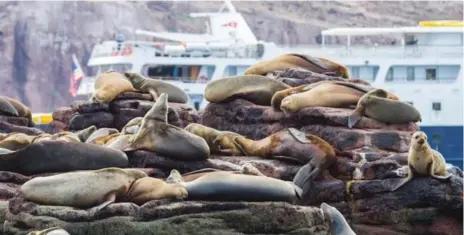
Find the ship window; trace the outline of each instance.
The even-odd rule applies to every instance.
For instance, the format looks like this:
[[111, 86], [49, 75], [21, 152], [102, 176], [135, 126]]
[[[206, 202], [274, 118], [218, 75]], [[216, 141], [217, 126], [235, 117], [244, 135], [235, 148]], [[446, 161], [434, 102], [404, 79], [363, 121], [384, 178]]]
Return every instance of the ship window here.
[[434, 68], [427, 68], [426, 71], [426, 80], [436, 80], [436, 69]]
[[415, 71], [414, 67], [407, 67], [407, 81], [414, 81], [415, 79]]
[[386, 80], [388, 81], [392, 81], [393, 79], [393, 68], [390, 68], [388, 71], [388, 72], [386, 76]]
[[440, 111], [441, 109], [441, 102], [433, 102], [432, 105], [432, 109], [435, 111]]
[[223, 77], [226, 77], [240, 75], [244, 73], [244, 71], [250, 66], [234, 66], [228, 65], [230, 66], [227, 66], [224, 72]]
[[215, 70], [215, 66], [197, 65], [146, 65], [142, 70], [146, 76], [157, 79], [165, 80], [170, 81], [181, 81], [187, 83], [197, 83], [195, 82], [205, 83], [211, 79]]

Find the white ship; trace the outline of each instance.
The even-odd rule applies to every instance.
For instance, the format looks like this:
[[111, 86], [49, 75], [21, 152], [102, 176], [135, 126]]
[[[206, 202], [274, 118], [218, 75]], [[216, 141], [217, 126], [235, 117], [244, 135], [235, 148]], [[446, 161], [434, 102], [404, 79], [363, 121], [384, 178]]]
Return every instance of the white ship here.
[[[93, 70], [80, 83], [77, 94], [87, 96], [92, 93], [94, 80], [100, 73], [110, 70], [121, 72], [136, 72], [148, 77], [165, 80], [177, 85], [186, 91], [189, 95], [191, 105], [198, 109], [205, 107], [207, 103], [203, 96], [206, 83], [215, 79], [242, 74], [246, 68], [260, 61], [272, 58], [284, 53], [296, 52], [334, 60], [350, 68], [351, 77], [364, 79], [376, 87], [383, 88], [399, 96], [401, 100], [412, 103], [420, 112], [423, 117], [419, 127], [428, 134], [430, 144], [444, 155], [449, 163], [462, 167], [463, 156], [463, 49], [464, 31], [463, 22], [438, 21], [434, 22], [422, 22], [415, 27], [371, 28], [336, 28], [323, 31], [320, 45], [302, 46], [279, 46], [274, 43], [258, 41], [241, 15], [228, 0], [217, 13], [192, 13], [191, 17], [208, 17], [206, 34], [192, 34], [136, 30], [134, 34], [146, 40], [106, 41], [94, 46], [88, 65]], [[355, 45], [351, 43], [355, 37], [385, 35], [398, 38], [387, 45]], [[334, 41], [343, 41], [343, 44], [335, 44]], [[154, 41], [155, 38], [169, 42]]]

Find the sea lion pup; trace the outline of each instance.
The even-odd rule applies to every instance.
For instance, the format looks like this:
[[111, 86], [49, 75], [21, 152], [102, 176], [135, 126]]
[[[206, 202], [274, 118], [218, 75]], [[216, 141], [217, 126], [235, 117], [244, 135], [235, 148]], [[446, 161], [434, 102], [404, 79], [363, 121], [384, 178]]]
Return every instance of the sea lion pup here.
[[129, 191], [125, 196], [124, 201], [132, 202], [138, 205], [141, 205], [149, 201], [154, 200], [167, 199], [171, 198], [176, 199], [182, 199], [187, 198], [188, 194], [185, 188], [182, 184], [175, 184], [167, 183], [163, 180], [151, 177], [145, 177], [135, 181]]
[[[279, 110], [281, 105], [282, 100], [288, 96], [311, 90], [312, 89], [322, 84], [327, 83], [338, 85], [342, 85], [352, 89], [360, 91], [364, 94], [376, 88], [369, 86], [350, 82], [325, 80], [321, 81], [315, 83], [303, 85], [276, 92], [273, 96], [271, 101], [271, 105], [274, 109]], [[388, 99], [399, 100], [399, 99], [395, 94], [388, 93]]]
[[395, 100], [387, 99], [389, 93], [382, 89], [376, 89], [367, 93], [360, 98], [355, 109], [352, 114], [348, 118], [348, 127], [350, 128], [354, 127], [356, 123], [360, 120], [362, 116], [366, 116], [375, 120], [389, 124], [402, 124], [410, 122], [421, 122], [421, 114], [414, 106], [409, 104], [405, 102]]
[[28, 233], [27, 235], [71, 235], [68, 232], [63, 229], [59, 227], [52, 227], [39, 231], [33, 231]]
[[275, 57], [275, 58], [257, 63], [245, 70], [244, 75], [265, 75], [268, 73], [273, 72], [277, 70], [284, 70], [290, 68], [302, 68], [316, 73], [325, 74], [331, 74], [345, 78], [349, 78], [349, 71], [347, 67], [330, 60], [322, 58], [314, 57], [308, 55], [298, 54], [293, 53], [291, 54], [285, 54]]
[[18, 116], [18, 113], [15, 108], [4, 96], [0, 96], [0, 115], [7, 116]]
[[428, 143], [427, 136], [424, 132], [420, 131], [416, 131], [412, 136], [409, 150], [408, 155], [408, 164], [409, 168], [407, 177], [402, 179], [395, 185], [395, 182], [391, 187], [391, 192], [396, 190], [408, 182], [414, 177], [419, 176], [430, 176], [434, 178], [442, 180], [449, 179], [452, 175], [447, 173], [446, 167], [446, 163], [445, 159], [442, 154], [437, 151], [432, 149]]
[[119, 133], [119, 132], [117, 129], [113, 128], [99, 128], [99, 129], [95, 131], [89, 136], [85, 142], [86, 143], [97, 144], [102, 145], [102, 143], [101, 142], [97, 143], [96, 141], [100, 138], [103, 137], [108, 136]]
[[108, 71], [99, 75], [96, 80], [94, 86], [95, 90], [91, 97], [91, 101], [95, 103], [109, 103], [120, 94], [124, 92], [136, 91], [132, 84], [127, 80], [123, 74], [116, 72], [112, 71]]
[[196, 123], [192, 123], [187, 126], [184, 129], [189, 132], [203, 138], [207, 142], [209, 147], [212, 154], [224, 155], [235, 156], [241, 156], [244, 154], [237, 147], [233, 141], [233, 138], [241, 135], [234, 132], [226, 131], [221, 131]]
[[74, 132], [76, 136], [80, 139], [81, 142], [85, 143], [88, 138], [89, 138], [91, 134], [97, 130], [97, 127], [94, 125], [93, 125], [81, 130]]
[[111, 167], [90, 171], [80, 171], [63, 173], [55, 175], [42, 177], [36, 177], [28, 181], [21, 186], [20, 191], [21, 195], [27, 200], [40, 204], [47, 205], [54, 205], [67, 206], [86, 209], [92, 208], [97, 211], [112, 203], [126, 195], [133, 182], [148, 175], [145, 172], [134, 169], [126, 169]]
[[190, 182], [185, 182], [180, 174], [177, 170], [173, 169], [169, 178], [176, 178], [172, 181], [177, 181], [184, 185], [188, 194], [187, 200], [227, 201], [283, 201], [292, 203], [301, 198], [301, 189], [293, 183], [266, 176], [259, 176], [219, 171], [206, 174]]
[[7, 137], [0, 141], [0, 148], [4, 148], [15, 151], [26, 147], [31, 144], [35, 137], [36, 136], [32, 136], [26, 135], [28, 134], [13, 132], [15, 133], [10, 133]]
[[25, 105], [21, 102], [15, 99], [5, 96], [0, 96], [1, 98], [5, 99], [14, 107], [17, 112], [17, 116], [26, 118], [27, 120], [28, 118], [28, 127], [35, 127], [35, 125], [32, 119], [32, 113], [30, 109]]
[[256, 104], [269, 106], [271, 103], [272, 96], [278, 91], [290, 88], [290, 86], [282, 82], [268, 77], [257, 75], [244, 75], [240, 76], [236, 76], [213, 80], [206, 85], [205, 92], [205, 99], [210, 102], [217, 103], [239, 98], [247, 100]]
[[338, 209], [323, 202], [320, 207], [324, 220], [327, 219], [329, 222], [329, 231], [331, 235], [356, 235], [349, 225], [345, 218]]
[[162, 93], [166, 93], [168, 96], [168, 101], [176, 103], [188, 103], [188, 97], [187, 93], [177, 86], [167, 82], [161, 80], [143, 77], [142, 75], [136, 73], [124, 72], [125, 77], [129, 80], [136, 89], [143, 93], [147, 93], [152, 95], [155, 101]]
[[131, 119], [123, 128], [121, 131], [121, 134], [136, 134], [138, 131], [142, 122], [143, 118], [144, 117], [138, 117]]
[[314, 135], [304, 133], [294, 128], [290, 128], [275, 133], [265, 138], [256, 141], [240, 136], [234, 138], [234, 142], [241, 151], [247, 156], [257, 156], [265, 158], [290, 159], [304, 164], [314, 158], [327, 158], [335, 156], [335, 153], [331, 145], [324, 140]]
[[131, 151], [139, 149], [155, 152], [161, 155], [175, 159], [188, 161], [191, 160], [204, 160], [208, 158], [210, 154], [210, 150], [207, 143], [204, 139], [176, 126], [172, 125], [167, 122], [168, 106], [168, 95], [164, 93], [159, 96], [151, 109], [145, 114], [138, 132], [129, 147], [122, 151]]

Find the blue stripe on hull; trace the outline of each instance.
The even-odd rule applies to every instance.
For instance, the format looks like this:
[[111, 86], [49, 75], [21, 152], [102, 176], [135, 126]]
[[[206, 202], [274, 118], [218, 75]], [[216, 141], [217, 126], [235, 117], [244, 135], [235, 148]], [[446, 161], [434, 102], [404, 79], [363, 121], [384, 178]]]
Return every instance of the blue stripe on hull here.
[[425, 132], [428, 137], [428, 141], [431, 147], [440, 152], [445, 158], [447, 163], [457, 166], [461, 169], [463, 169], [463, 161], [464, 157], [463, 146], [463, 126], [420, 126], [420, 130]]

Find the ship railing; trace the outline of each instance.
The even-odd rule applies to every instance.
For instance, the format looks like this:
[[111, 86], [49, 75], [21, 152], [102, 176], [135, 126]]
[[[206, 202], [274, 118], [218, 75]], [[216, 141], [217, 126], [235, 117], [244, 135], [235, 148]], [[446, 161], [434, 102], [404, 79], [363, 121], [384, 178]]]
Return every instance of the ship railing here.
[[148, 76], [153, 79], [157, 79], [165, 81], [179, 82], [193, 84], [204, 84], [208, 83], [210, 79], [207, 78], [202, 76], [202, 77], [195, 79], [190, 78], [192, 77], [184, 77], [166, 76]]
[[375, 56], [401, 58], [410, 58], [433, 57], [464, 57], [464, 45], [407, 45], [403, 46], [399, 45], [353, 45], [349, 46], [343, 45], [318, 45], [320, 46], [308, 45], [306, 46], [298, 45], [296, 46], [279, 46], [286, 52], [294, 52], [307, 53], [316, 56], [322, 56], [326, 55], [356, 57]]
[[458, 77], [457, 75], [453, 77], [449, 76], [441, 76], [434, 78], [436, 79], [429, 78], [422, 76], [416, 76], [413, 78], [405, 76], [395, 76], [391, 78], [386, 77], [384, 81], [385, 83], [394, 84], [394, 83], [409, 84], [452, 84], [458, 81]]

